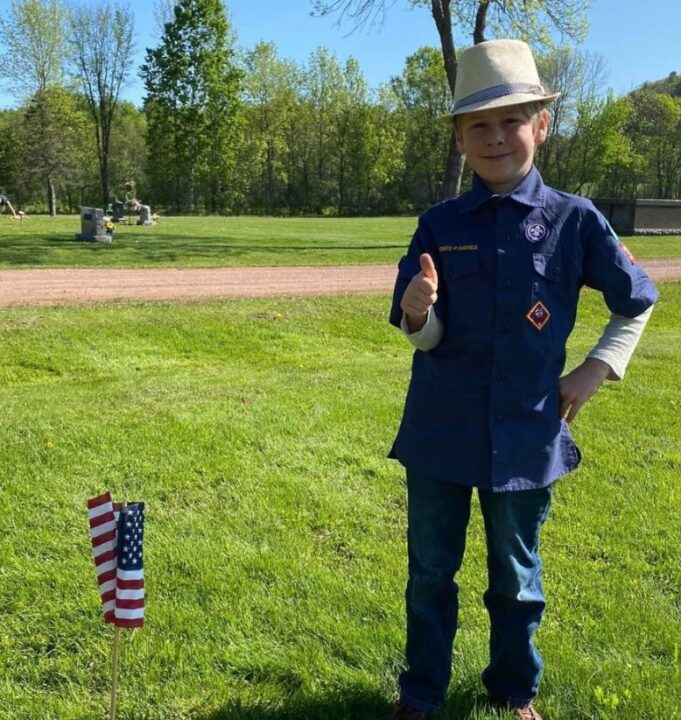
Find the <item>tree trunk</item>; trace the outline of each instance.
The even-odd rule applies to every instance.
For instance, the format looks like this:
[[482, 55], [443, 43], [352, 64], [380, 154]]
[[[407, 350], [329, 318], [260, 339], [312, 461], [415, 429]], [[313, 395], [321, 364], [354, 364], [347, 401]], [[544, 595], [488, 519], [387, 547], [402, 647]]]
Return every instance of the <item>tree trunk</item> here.
[[[440, 37], [442, 52], [446, 74], [452, 98], [454, 97], [457, 68], [456, 55], [453, 38], [450, 6], [451, 0], [431, 0], [432, 14]], [[458, 152], [454, 129], [452, 128], [446, 163], [445, 172], [441, 190], [441, 197], [444, 199], [458, 195], [461, 188], [461, 179], [463, 171], [463, 156]]]
[[442, 199], [459, 196], [461, 190], [461, 183], [464, 166], [464, 156], [458, 152], [454, 130], [452, 130], [450, 137], [450, 144], [447, 157], [443, 183], [442, 186]]
[[485, 41], [486, 18], [490, 0], [480, 0], [480, 1], [476, 15], [475, 24], [473, 35], [474, 44], [478, 44]]
[[48, 205], [49, 213], [51, 217], [55, 217], [57, 214], [57, 210], [56, 193], [54, 183], [52, 177], [48, 176], [47, 181], [47, 185]]

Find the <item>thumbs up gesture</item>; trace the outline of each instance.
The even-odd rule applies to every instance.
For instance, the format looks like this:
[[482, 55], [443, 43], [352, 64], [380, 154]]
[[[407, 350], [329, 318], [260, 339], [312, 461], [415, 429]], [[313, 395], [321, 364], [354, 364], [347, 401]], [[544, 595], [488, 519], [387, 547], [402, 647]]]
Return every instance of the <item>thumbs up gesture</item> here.
[[437, 301], [438, 275], [432, 258], [429, 254], [425, 253], [420, 256], [421, 272], [414, 276], [405, 290], [401, 303], [401, 308], [405, 314], [410, 332], [416, 332], [422, 328], [426, 321], [429, 308]]

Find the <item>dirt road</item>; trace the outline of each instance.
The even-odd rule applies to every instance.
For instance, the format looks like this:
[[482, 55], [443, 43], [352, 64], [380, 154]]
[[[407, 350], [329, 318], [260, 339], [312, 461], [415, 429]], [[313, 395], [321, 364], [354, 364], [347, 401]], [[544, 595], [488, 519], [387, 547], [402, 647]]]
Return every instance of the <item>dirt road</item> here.
[[[216, 298], [303, 295], [332, 295], [388, 292], [392, 290], [395, 276], [395, 266], [375, 266], [222, 268], [208, 269], [61, 269], [0, 270], [0, 306], [23, 305], [54, 305], [135, 300], [183, 300]], [[681, 258], [644, 261], [642, 264], [654, 280], [681, 281]]]

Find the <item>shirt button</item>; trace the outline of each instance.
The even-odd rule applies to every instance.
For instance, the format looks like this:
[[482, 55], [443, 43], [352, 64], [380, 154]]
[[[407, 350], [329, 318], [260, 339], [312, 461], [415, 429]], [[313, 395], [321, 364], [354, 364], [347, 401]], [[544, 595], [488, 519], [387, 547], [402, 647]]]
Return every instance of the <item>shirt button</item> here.
[[509, 377], [508, 373], [501, 371], [497, 373], [497, 379], [500, 381], [507, 381]]
[[508, 334], [510, 331], [510, 326], [507, 324], [502, 324], [500, 327], [500, 332], [503, 334]]
[[512, 285], [511, 281], [507, 279], [502, 282], [502, 289], [508, 290], [509, 289], [513, 286]]
[[556, 276], [560, 275], [561, 269], [560, 271], [560, 267], [554, 267], [552, 273], [553, 271], [553, 275]]
[[496, 415], [495, 418], [495, 422], [497, 423], [501, 423], [503, 420], [503, 416], [501, 415]]

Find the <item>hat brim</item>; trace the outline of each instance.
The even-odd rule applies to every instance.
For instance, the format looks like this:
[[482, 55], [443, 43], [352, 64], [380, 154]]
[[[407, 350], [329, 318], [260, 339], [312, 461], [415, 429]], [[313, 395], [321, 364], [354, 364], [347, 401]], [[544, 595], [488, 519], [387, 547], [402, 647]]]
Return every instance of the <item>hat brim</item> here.
[[439, 116], [438, 120], [450, 126], [453, 126], [455, 117], [483, 110], [492, 109], [508, 106], [512, 106], [530, 103], [539, 102], [549, 104], [554, 100], [559, 97], [561, 93], [555, 93], [547, 95], [540, 95], [533, 93], [515, 93], [517, 94], [506, 95], [495, 99], [487, 100], [467, 105], [448, 114]]

